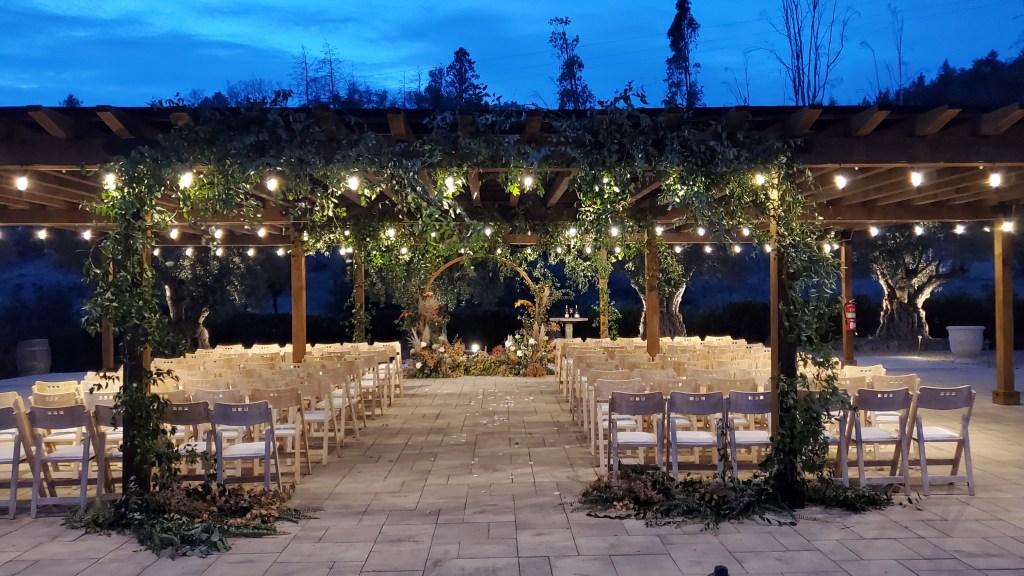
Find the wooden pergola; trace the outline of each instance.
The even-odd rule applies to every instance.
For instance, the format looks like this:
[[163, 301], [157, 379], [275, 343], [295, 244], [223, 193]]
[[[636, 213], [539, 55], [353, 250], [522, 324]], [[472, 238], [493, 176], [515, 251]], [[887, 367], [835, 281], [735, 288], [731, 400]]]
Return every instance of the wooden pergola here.
[[[763, 107], [701, 108], [688, 112], [654, 109], [644, 112], [669, 126], [730, 133], [745, 130], [793, 140], [796, 156], [814, 176], [803, 184], [802, 193], [822, 224], [840, 231], [857, 231], [876, 225], [925, 222], [993, 222], [995, 272], [997, 381], [992, 400], [999, 404], [1020, 404], [1014, 384], [1013, 345], [1013, 268], [1010, 232], [996, 224], [1014, 217], [1017, 206], [1024, 203], [1024, 110], [1019, 102], [995, 109], [896, 107]], [[187, 109], [110, 107], [60, 108], [30, 106], [0, 108], [0, 226], [36, 226], [101, 230], [105, 224], [81, 206], [98, 198], [103, 181], [96, 169], [139, 146], [157, 145], [161, 134], [196, 121]], [[293, 339], [297, 362], [305, 349], [305, 250], [293, 237], [291, 222], [271, 194], [254, 190], [263, 204], [262, 223], [258, 228], [231, 214], [204, 224], [219, 227], [223, 246], [291, 246]], [[467, 212], [570, 218], [575, 214], [575, 199], [569, 191], [575, 172], [570, 168], [539, 173], [546, 194], [512, 195], [482, 174], [501, 171], [501, 167], [480, 167], [465, 174], [469, 193], [458, 198]], [[430, 110], [314, 110], [325, 138], [337, 138], [356, 126], [397, 142], [410, 142], [429, 134]], [[629, 209], [654, 217], [663, 227], [662, 240], [669, 243], [714, 242], [697, 234], [684, 212], [658, 204], [660, 183], [654, 180], [640, 184]], [[656, 354], [659, 340], [657, 294], [655, 242], [648, 242], [647, 318], [648, 350]], [[550, 136], [545, 112], [531, 109], [507, 136], [537, 146]], [[350, 215], [395, 209], [397, 196], [386, 191], [365, 206], [354, 191], [347, 196]], [[199, 245], [208, 229], [192, 229], [183, 213], [176, 235], [159, 238], [162, 245]], [[850, 242], [841, 243], [843, 301], [852, 299]], [[778, 270], [772, 255], [772, 342], [778, 337], [777, 296]], [[113, 341], [110, 330], [104, 332], [104, 366], [113, 365]], [[844, 332], [844, 361], [853, 362], [853, 333]], [[354, 270], [357, 306], [363, 298], [362, 268]], [[533, 244], [539, 239], [529, 235], [507, 236], [508, 244]], [[459, 116], [459, 130], [473, 131], [473, 116]], [[174, 211], [176, 203], [168, 196], [163, 206]]]

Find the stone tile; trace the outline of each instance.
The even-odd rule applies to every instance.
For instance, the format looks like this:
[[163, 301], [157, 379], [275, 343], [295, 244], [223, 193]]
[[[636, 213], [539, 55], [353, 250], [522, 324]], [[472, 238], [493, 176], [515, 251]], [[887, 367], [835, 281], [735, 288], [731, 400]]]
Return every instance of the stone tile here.
[[203, 572], [203, 576], [241, 576], [262, 575], [278, 557], [277, 553], [263, 554], [233, 554], [228, 553], [220, 556]]
[[579, 537], [575, 539], [580, 555], [599, 555], [603, 552], [612, 555], [657, 554], [666, 554], [668, 550], [657, 536], [600, 536], [598, 537]]
[[930, 541], [937, 546], [947, 551], [973, 568], [982, 569], [1017, 569], [1024, 565], [1023, 559], [982, 538], [939, 538]]
[[[322, 537], [318, 541], [322, 543], [342, 543], [365, 542], [374, 542], [380, 534], [381, 528], [373, 526], [337, 526], [325, 529]], [[292, 540], [300, 542], [304, 540], [302, 540], [297, 537]]]
[[552, 576], [552, 572], [549, 558], [545, 557], [533, 557], [529, 558], [519, 558], [519, 564], [520, 576]]
[[95, 561], [90, 559], [46, 559], [35, 561], [17, 574], [31, 576], [74, 576], [90, 566]]
[[782, 551], [787, 549], [771, 534], [763, 533], [747, 534], [741, 533], [739, 534], [728, 534], [720, 535], [718, 539], [730, 552], [755, 552]]
[[363, 571], [370, 572], [377, 572], [421, 570], [425, 567], [430, 550], [430, 546], [414, 545], [385, 544], [372, 550], [363, 567]]
[[861, 560], [885, 560], [918, 559], [920, 556], [897, 540], [889, 539], [865, 539], [861, 540], [853, 540], [842, 543], [857, 555]]
[[618, 576], [609, 556], [604, 555], [596, 556], [552, 556], [550, 560], [552, 576]]
[[670, 576], [682, 574], [680, 570], [670, 555], [664, 554], [660, 555], [654, 554], [643, 555], [621, 556], [612, 555], [611, 559], [617, 574], [622, 575], [642, 575], [646, 574]]
[[788, 551], [786, 552], [734, 552], [733, 556], [738, 560], [746, 571], [753, 573], [759, 572], [802, 573], [821, 573], [831, 571], [840, 571], [840, 567], [820, 551]]
[[334, 566], [334, 562], [276, 562], [265, 572], [263, 576], [328, 576]]
[[458, 558], [517, 558], [517, 539], [507, 539], [469, 540], [465, 540], [459, 543], [459, 547]]
[[915, 572], [911, 571], [896, 560], [862, 560], [860, 561], [851, 561], [839, 562], [839, 565], [852, 576], [915, 576]]
[[518, 554], [523, 557], [538, 556], [569, 556], [578, 554], [576, 543], [570, 529], [553, 529], [549, 530], [539, 529], [530, 530], [517, 530]]
[[211, 556], [206, 558], [188, 557], [183, 557], [172, 560], [166, 557], [162, 557], [158, 559], [146, 569], [142, 571], [141, 576], [179, 576], [183, 574], [202, 574], [219, 558], [216, 556]]
[[519, 564], [516, 558], [497, 558], [495, 559], [448, 559], [434, 562], [423, 572], [423, 576], [519, 576]]
[[344, 562], [365, 561], [368, 556], [373, 544], [366, 542], [344, 543], [322, 542], [315, 543], [309, 542], [292, 542], [280, 555], [279, 562]]

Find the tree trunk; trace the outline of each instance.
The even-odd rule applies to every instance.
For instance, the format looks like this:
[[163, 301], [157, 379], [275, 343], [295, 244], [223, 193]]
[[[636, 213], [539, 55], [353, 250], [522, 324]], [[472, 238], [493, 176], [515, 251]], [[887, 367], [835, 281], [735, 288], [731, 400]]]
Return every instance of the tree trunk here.
[[[659, 294], [659, 324], [662, 337], [684, 337], [687, 333], [684, 320], [681, 310], [681, 301], [686, 289], [686, 283], [667, 295], [663, 293]], [[646, 338], [646, 301], [641, 293], [642, 313], [640, 319], [639, 332], [640, 338]], [[634, 285], [634, 289], [640, 293], [640, 288]]]
[[[174, 282], [164, 284], [165, 292], [165, 298], [169, 313], [169, 326], [172, 333], [180, 337], [188, 347], [194, 349], [204, 347], [200, 341], [200, 333], [206, 331], [202, 323], [208, 313], [208, 309], [194, 310], [190, 300], [184, 293], [183, 288]], [[209, 348], [208, 333], [205, 348]]]
[[909, 298], [908, 291], [893, 287], [890, 283], [882, 282], [884, 293], [879, 327], [875, 334], [875, 338], [891, 340], [908, 340], [913, 341], [919, 337], [928, 338], [928, 327], [924, 312], [914, 299]]

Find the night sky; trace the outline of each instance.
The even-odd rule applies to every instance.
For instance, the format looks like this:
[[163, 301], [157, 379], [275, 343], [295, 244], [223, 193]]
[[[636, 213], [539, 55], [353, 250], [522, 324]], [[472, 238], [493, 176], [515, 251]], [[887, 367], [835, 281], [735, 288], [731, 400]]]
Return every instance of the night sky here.
[[[34, 0], [2, 0], [0, 6], [0, 105], [55, 104], [71, 91], [87, 105], [143, 105], [152, 100], [200, 88], [210, 95], [230, 82], [257, 77], [289, 82], [293, 56], [303, 45], [315, 52], [327, 41], [357, 77], [375, 86], [396, 89], [405, 81], [415, 86], [417, 73], [450, 61], [454, 50], [464, 45], [476, 61], [481, 81], [508, 100], [554, 107], [555, 60], [547, 43], [551, 16], [568, 16], [574, 21], [570, 31], [580, 35], [586, 78], [598, 98], [608, 98], [630, 81], [645, 88], [654, 105], [660, 105], [667, 45], [665, 33], [674, 14], [674, 0], [587, 1], [527, 0], [508, 2], [453, 0], [434, 2], [307, 0], [301, 3], [283, 0]], [[847, 46], [831, 92], [840, 103], [857, 103], [878, 85], [869, 43], [877, 58], [881, 86], [890, 86], [886, 65], [895, 62], [888, 4], [897, 4], [905, 16], [905, 63], [909, 74], [933, 75], [944, 58], [961, 67], [995, 49], [1004, 57], [1019, 53], [1024, 25], [1022, 0], [872, 0], [839, 2], [857, 9], [847, 33]], [[766, 49], [783, 44], [767, 20], [777, 16], [779, 0], [694, 0], [694, 14], [702, 27], [697, 53], [707, 106], [736, 104], [730, 85], [748, 69], [752, 105], [787, 103], [781, 69]]]

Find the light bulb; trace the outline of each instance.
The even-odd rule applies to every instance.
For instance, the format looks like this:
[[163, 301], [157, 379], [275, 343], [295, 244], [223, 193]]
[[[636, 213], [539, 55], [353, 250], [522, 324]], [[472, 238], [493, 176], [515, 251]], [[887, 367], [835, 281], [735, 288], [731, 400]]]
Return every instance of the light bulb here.
[[350, 231], [349, 229], [345, 229], [343, 233], [344, 235], [344, 236], [348, 237], [350, 235]]
[[655, 227], [656, 236], [657, 235], [661, 236], [660, 235], [664, 232], [664, 227], [659, 225]]
[[923, 225], [918, 224], [913, 227], [915, 235], [920, 236], [924, 234], [925, 233], [925, 229]]
[[260, 227], [257, 231], [257, 236], [260, 238], [264, 238], [267, 236], [267, 232], [266, 228], [262, 227]]
[[984, 226], [983, 229], [983, 231], [987, 233], [987, 232], [991, 232], [991, 227], [989, 226]]
[[705, 253], [710, 254], [713, 252], [713, 247], [709, 244], [708, 244], [704, 246], [704, 249]]
[[485, 227], [483, 233], [484, 231], [485, 236], [489, 237], [491, 236], [493, 231], [491, 227], [487, 226], [488, 227]]
[[160, 249], [159, 247], [155, 247], [152, 252], [153, 256], [158, 257], [160, 254]]
[[912, 171], [910, 175], [910, 179], [913, 186], [916, 187], [920, 186], [923, 182], [923, 173], [916, 171]]
[[614, 253], [617, 254], [621, 253], [621, 247], [619, 246], [615, 246], [614, 249]]
[[179, 239], [178, 238], [180, 234], [179, 230], [176, 228], [172, 228], [169, 232], [169, 237], [173, 240]]
[[184, 189], [190, 188], [194, 182], [194, 175], [192, 171], [187, 171], [180, 176], [178, 182], [179, 188]]
[[113, 190], [116, 186], [116, 178], [115, 174], [111, 173], [107, 173], [104, 177], [104, 188], [108, 190]]
[[396, 234], [396, 229], [392, 227], [387, 229], [385, 233], [387, 237], [391, 239], [395, 238]]
[[734, 244], [736, 245], [733, 245], [733, 252], [736, 254], [740, 254], [742, 251], [742, 246], [738, 244]]
[[216, 228], [212, 231], [212, 235], [214, 239], [220, 240], [223, 236], [223, 230], [218, 228]]
[[703, 237], [706, 233], [706, 229], [703, 227], [698, 227], [696, 231], [698, 235], [699, 236]]
[[224, 251], [223, 247], [217, 247], [215, 250], [215, 255], [219, 257], [223, 256], [224, 252]]
[[346, 254], [345, 249], [345, 247], [339, 247], [338, 251], [339, 255], [343, 256]]
[[576, 227], [570, 227], [567, 232], [567, 236], [573, 237], [577, 235], [578, 231]]
[[265, 183], [266, 189], [272, 192], [276, 191], [279, 185], [278, 179], [272, 176], [267, 179]]
[[620, 235], [620, 230], [618, 226], [612, 226], [610, 229], [610, 233], [612, 237], [616, 237]]
[[501, 247], [497, 247], [495, 252], [497, 255], [501, 255], [503, 251]]
[[757, 173], [754, 178], [754, 181], [757, 186], [763, 186], [766, 182], [766, 178], [763, 174]]
[[845, 188], [848, 182], [846, 177], [842, 175], [837, 175], [834, 179], [835, 184], [837, 188], [841, 190]]
[[586, 246], [584, 250], [586, 254], [590, 254], [592, 253], [592, 249], [590, 245]]
[[351, 254], [354, 252], [354, 248], [352, 246], [348, 246], [347, 248], [346, 246], [346, 253]]
[[357, 191], [360, 185], [360, 181], [359, 177], [355, 175], [350, 175], [347, 180], [347, 184], [348, 188], [352, 191]]
[[194, 249], [191, 247], [187, 247], [185, 251], [185, 255], [188, 257], [192, 257], [194, 253]]
[[989, 177], [989, 185], [994, 188], [1001, 186], [1003, 182], [1001, 173], [997, 172], [992, 172]]
[[749, 237], [751, 232], [749, 227], [745, 227], [741, 228], [741, 235], [745, 237]]
[[835, 251], [839, 251], [841, 247], [842, 246], [838, 243], [832, 243], [832, 249]]
[[29, 183], [27, 176], [23, 175], [16, 177], [15, 182], [16, 187], [19, 191], [23, 191], [27, 190]]
[[826, 242], [822, 244], [823, 251], [826, 255], [827, 254], [831, 253], [832, 249], [832, 247], [830, 243]]
[[276, 252], [277, 255], [283, 257], [286, 253], [286, 251], [284, 247], [279, 247]]
[[956, 224], [954, 228], [954, 233], [960, 235], [966, 232], [966, 226], [963, 224]]
[[868, 230], [871, 237], [875, 237], [880, 233], [880, 229], [878, 227], [871, 225]]
[[480, 350], [480, 345], [476, 343], [473, 343], [470, 348], [472, 353], [478, 353]]
[[92, 236], [92, 232], [91, 229], [87, 229], [81, 233], [84, 240], [90, 240]]
[[1013, 232], [1015, 228], [1015, 223], [1011, 220], [1006, 220], [1001, 223], [1000, 227], [1000, 231], [1009, 233]]
[[36, 235], [38, 239], [42, 240], [46, 239], [48, 235], [48, 231], [44, 228], [43, 228], [36, 231]]
[[682, 246], [677, 244], [677, 245], [674, 246], [674, 252], [678, 254], [682, 252]]
[[763, 249], [766, 254], [770, 254], [772, 252], [772, 248], [771, 244], [765, 244], [763, 248]]
[[447, 176], [444, 181], [445, 187], [449, 193], [454, 193], [456, 189], [456, 179], [452, 176]]
[[562, 253], [562, 249], [559, 245], [559, 247], [556, 247], [556, 252], [557, 254], [561, 254]]
[[407, 255], [408, 253], [408, 248], [404, 246], [402, 246], [399, 251], [401, 255]]
[[524, 176], [523, 181], [524, 186], [527, 188], [531, 188], [534, 184], [534, 178], [533, 176], [528, 174], [528, 175]]
[[251, 247], [247, 249], [246, 254], [250, 257], [254, 257], [256, 254], [256, 249], [253, 247]]

